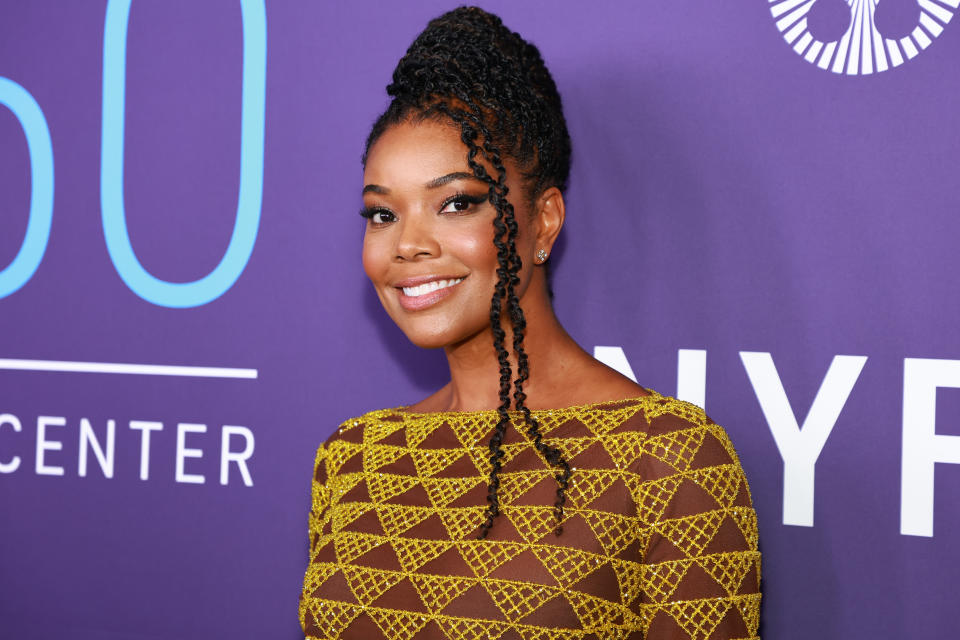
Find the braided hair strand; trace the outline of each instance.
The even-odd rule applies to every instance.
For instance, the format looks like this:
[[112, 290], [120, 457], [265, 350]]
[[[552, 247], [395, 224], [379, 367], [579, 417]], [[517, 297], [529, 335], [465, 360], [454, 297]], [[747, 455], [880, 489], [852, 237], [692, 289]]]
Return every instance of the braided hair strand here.
[[[528, 437], [547, 463], [558, 470], [555, 510], [557, 536], [562, 532], [563, 510], [572, 469], [559, 450], [545, 443], [538, 422], [527, 406], [523, 385], [530, 376], [529, 360], [523, 345], [526, 322], [516, 291], [522, 262], [516, 247], [518, 226], [513, 205], [509, 200], [503, 156], [509, 156], [520, 169], [530, 202], [547, 187], [566, 188], [570, 169], [571, 146], [559, 94], [537, 48], [504, 25], [499, 17], [475, 7], [459, 7], [430, 21], [396, 66], [387, 92], [393, 99], [384, 113], [375, 121], [365, 145], [364, 163], [373, 144], [390, 127], [405, 121], [446, 120], [459, 127], [471, 172], [488, 186], [488, 200], [496, 211], [493, 242], [497, 253], [497, 279], [490, 305], [490, 322], [499, 369], [499, 393], [498, 420], [488, 445], [490, 467], [486, 514], [477, 537], [486, 538], [500, 510], [499, 487], [504, 454], [502, 446], [510, 420], [510, 405], [522, 415]], [[513, 335], [511, 346], [517, 362], [517, 375], [514, 379], [501, 317], [506, 310]], [[491, 165], [494, 175], [488, 172], [481, 159]]]

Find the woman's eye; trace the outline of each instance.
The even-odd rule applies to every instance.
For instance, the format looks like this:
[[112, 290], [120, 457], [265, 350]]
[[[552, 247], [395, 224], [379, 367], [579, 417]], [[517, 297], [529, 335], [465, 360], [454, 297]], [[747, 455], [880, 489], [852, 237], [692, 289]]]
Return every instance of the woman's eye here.
[[375, 225], [380, 225], [392, 222], [396, 220], [395, 215], [391, 212], [389, 210], [377, 208], [365, 208], [360, 211], [361, 216], [370, 220], [371, 223]]
[[467, 210], [469, 208], [470, 204], [466, 199], [462, 198], [455, 198], [447, 203], [442, 211], [443, 212], [459, 212]]
[[480, 204], [486, 200], [486, 195], [478, 196], [459, 195], [451, 198], [446, 201], [441, 209], [441, 213], [453, 213], [466, 212], [474, 205]]

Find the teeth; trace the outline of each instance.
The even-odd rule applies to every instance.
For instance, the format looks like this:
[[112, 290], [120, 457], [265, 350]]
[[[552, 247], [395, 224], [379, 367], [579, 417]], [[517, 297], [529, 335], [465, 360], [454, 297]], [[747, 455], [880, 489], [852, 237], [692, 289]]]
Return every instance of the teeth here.
[[415, 287], [402, 287], [403, 294], [409, 297], [417, 297], [448, 287], [458, 284], [463, 278], [455, 279], [431, 281]]

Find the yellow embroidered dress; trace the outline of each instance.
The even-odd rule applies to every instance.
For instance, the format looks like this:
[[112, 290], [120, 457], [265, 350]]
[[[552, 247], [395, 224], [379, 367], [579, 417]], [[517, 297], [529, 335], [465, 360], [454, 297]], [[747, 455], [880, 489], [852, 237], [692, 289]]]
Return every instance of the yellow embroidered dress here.
[[489, 468], [487, 442], [497, 419], [497, 411], [414, 413], [401, 409], [378, 410], [345, 422], [317, 452], [309, 523], [310, 557], [300, 603], [300, 620], [308, 639], [516, 640], [585, 639], [716, 640], [756, 638], [759, 619], [760, 554], [757, 550], [757, 526], [747, 483], [734, 450], [724, 430], [693, 405], [653, 393], [636, 399], [554, 410], [534, 410], [547, 443], [560, 449], [573, 468], [562, 535], [554, 534], [555, 473], [527, 440], [519, 413], [505, 439], [500, 491], [502, 509], [487, 539], [475, 539], [485, 511]]

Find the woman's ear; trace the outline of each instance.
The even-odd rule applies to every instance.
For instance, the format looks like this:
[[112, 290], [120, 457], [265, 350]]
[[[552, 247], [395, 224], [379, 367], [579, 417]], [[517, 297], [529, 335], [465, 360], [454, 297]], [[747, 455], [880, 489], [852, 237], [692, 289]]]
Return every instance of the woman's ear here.
[[536, 217], [535, 224], [537, 232], [536, 243], [536, 248], [538, 252], [542, 250], [548, 257], [551, 251], [565, 220], [565, 205], [562, 192], [556, 187], [550, 187], [543, 191], [537, 199], [535, 205], [535, 213]]

